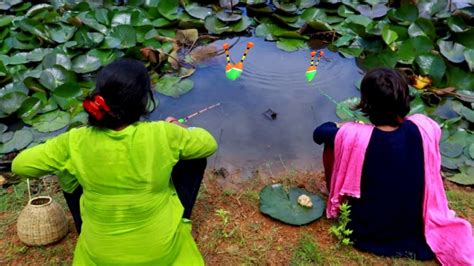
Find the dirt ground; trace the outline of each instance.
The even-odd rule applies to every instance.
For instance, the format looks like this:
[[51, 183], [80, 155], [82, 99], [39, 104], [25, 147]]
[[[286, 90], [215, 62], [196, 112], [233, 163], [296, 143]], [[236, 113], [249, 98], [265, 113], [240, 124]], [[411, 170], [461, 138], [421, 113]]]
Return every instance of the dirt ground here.
[[[366, 253], [360, 252], [349, 246], [340, 245], [334, 236], [329, 233], [329, 228], [334, 222], [323, 217], [308, 225], [299, 227], [287, 225], [267, 217], [259, 212], [259, 192], [266, 184], [281, 183], [287, 186], [300, 186], [326, 199], [327, 195], [322, 173], [289, 171], [278, 174], [278, 177], [254, 172], [252, 176], [246, 178], [230, 174], [224, 169], [218, 169], [207, 173], [193, 213], [193, 234], [207, 264], [212, 265], [379, 265], [436, 265], [436, 261], [420, 262], [411, 259], [387, 258], [379, 257]], [[55, 200], [61, 204], [66, 211], [69, 220], [70, 230], [66, 237], [57, 243], [42, 247], [28, 247], [21, 243], [16, 233], [16, 218], [27, 201], [28, 196], [25, 183], [19, 183], [0, 190], [0, 265], [70, 265], [77, 237], [72, 220], [58, 186], [52, 178], [49, 184], [44, 182], [38, 186], [47, 187]], [[468, 219], [472, 224], [474, 220], [474, 192], [472, 188], [462, 187], [447, 183], [447, 193], [451, 207], [461, 216]]]

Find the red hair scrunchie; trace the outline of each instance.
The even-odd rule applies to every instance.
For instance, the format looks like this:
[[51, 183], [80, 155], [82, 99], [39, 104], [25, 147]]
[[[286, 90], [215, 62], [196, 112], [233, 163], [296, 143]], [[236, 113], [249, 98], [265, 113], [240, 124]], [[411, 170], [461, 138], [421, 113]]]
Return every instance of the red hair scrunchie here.
[[87, 99], [86, 98], [83, 102], [83, 106], [87, 113], [88, 113], [93, 116], [96, 120], [100, 120], [104, 117], [104, 112], [109, 113], [110, 111], [110, 107], [106, 104], [105, 100], [102, 96], [98, 95], [93, 96], [93, 100]]

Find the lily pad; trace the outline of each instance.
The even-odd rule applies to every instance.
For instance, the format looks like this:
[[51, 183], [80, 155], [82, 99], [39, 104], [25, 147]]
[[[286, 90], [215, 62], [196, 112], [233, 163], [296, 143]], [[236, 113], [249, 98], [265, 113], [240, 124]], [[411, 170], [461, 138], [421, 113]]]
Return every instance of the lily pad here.
[[457, 16], [450, 16], [447, 20], [448, 25], [452, 32], [465, 32], [468, 28], [468, 27], [462, 18]]
[[385, 4], [377, 4], [372, 6], [370, 5], [358, 5], [356, 9], [364, 16], [372, 18], [377, 18], [382, 17], [386, 15], [389, 9]]
[[95, 71], [101, 67], [101, 62], [99, 58], [89, 55], [85, 54], [87, 55], [81, 55], [73, 59], [72, 64], [72, 69], [77, 73], [87, 73]]
[[22, 118], [23, 119], [29, 119], [31, 118], [38, 113], [41, 109], [43, 107], [40, 99], [34, 97], [30, 97], [23, 102], [21, 106], [17, 111], [18, 117]]
[[68, 41], [73, 37], [76, 30], [77, 29], [73, 26], [69, 26], [61, 23], [56, 26], [49, 25], [46, 27], [47, 31], [51, 37], [52, 40], [58, 43], [64, 43]]
[[53, 67], [45, 69], [41, 74], [40, 79], [41, 86], [42, 85], [52, 91], [57, 87], [67, 82], [74, 81], [75, 81], [76, 78], [74, 73], [66, 70], [66, 69], [60, 66], [55, 66]]
[[449, 180], [452, 182], [462, 185], [474, 185], [474, 167], [464, 166], [459, 168], [461, 172], [451, 177], [448, 177], [448, 181]]
[[[259, 196], [260, 200], [260, 211], [265, 214], [273, 218], [292, 225], [303, 225], [308, 224], [316, 220], [322, 216], [325, 208], [325, 202], [317, 195], [309, 192], [302, 188], [293, 187], [286, 192], [281, 184], [275, 184], [273, 185], [268, 185], [262, 189]], [[311, 198], [313, 206], [310, 208], [304, 207], [298, 204], [298, 197], [304, 194]]]
[[467, 72], [460, 68], [454, 66], [450, 66], [447, 70], [446, 72], [448, 80], [448, 85], [451, 86], [455, 87], [459, 90], [468, 90], [466, 91], [472, 90], [473, 87], [474, 89], [474, 73], [470, 72]]
[[56, 88], [53, 93], [56, 96], [64, 98], [75, 98], [82, 95], [82, 90], [78, 83], [74, 82], [68, 82]]
[[222, 10], [216, 14], [216, 17], [220, 20], [224, 22], [232, 22], [239, 21], [242, 17], [242, 15], [237, 13], [230, 13], [226, 12], [223, 10]]
[[431, 40], [425, 36], [417, 36], [404, 41], [397, 52], [397, 59], [402, 63], [409, 64], [413, 63], [414, 59], [419, 55], [428, 53], [434, 48], [433, 44]]
[[307, 45], [305, 41], [303, 40], [296, 39], [292, 39], [280, 38], [277, 42], [277, 47], [285, 51], [289, 52], [293, 52], [298, 50], [301, 48], [307, 48]]
[[8, 115], [13, 113], [17, 111], [21, 106], [23, 102], [27, 99], [27, 95], [21, 92], [13, 91], [15, 92], [10, 92], [5, 94], [5, 95], [0, 96], [0, 112], [1, 112]]
[[449, 142], [445, 141], [440, 144], [440, 148], [441, 154], [449, 158], [455, 158], [459, 156], [463, 153], [463, 149], [464, 147], [462, 144], [458, 143]]
[[192, 3], [188, 5], [185, 5], [185, 11], [190, 15], [193, 17], [200, 19], [204, 19], [208, 16], [212, 14], [212, 9], [207, 7], [203, 7], [196, 3]]
[[408, 31], [408, 32], [411, 37], [422, 36], [426, 36], [430, 38], [430, 39], [434, 39], [436, 37], [435, 28], [432, 21], [428, 19], [420, 17], [413, 23], [409, 26]]
[[14, 132], [10, 131], [9, 132], [5, 132], [0, 135], [0, 143], [5, 143], [9, 141], [13, 138], [14, 134]]
[[272, 2], [277, 9], [283, 11], [287, 13], [295, 13], [298, 9], [297, 5], [295, 3], [287, 2], [280, 0], [272, 0]]
[[460, 63], [464, 61], [464, 51], [465, 47], [463, 45], [449, 41], [438, 40], [437, 44], [438, 44], [441, 54], [445, 57], [450, 61], [454, 63]]
[[162, 94], [168, 96], [176, 98], [188, 92], [192, 89], [194, 85], [193, 81], [188, 79], [182, 80], [181, 78], [169, 75], [165, 75], [159, 79], [156, 85], [155, 89], [157, 92]]
[[[111, 31], [110, 35], [105, 37], [104, 45], [105, 47], [103, 48], [122, 48], [120, 49], [134, 47], [136, 44], [136, 33], [133, 27], [129, 25], [119, 25], [115, 27]], [[169, 2], [167, 1], [162, 1], [165, 2]]]
[[446, 66], [443, 60], [440, 56], [432, 54], [423, 54], [425, 55], [421, 55], [416, 58], [416, 62], [421, 71], [422, 76], [423, 75], [428, 75], [432, 76], [438, 83], [441, 80], [444, 75], [446, 70]]
[[45, 57], [42, 63], [42, 64], [45, 69], [50, 68], [56, 66], [60, 66], [67, 70], [71, 70], [72, 65], [71, 61], [67, 55], [59, 53], [52, 53], [45, 56]]
[[11, 140], [5, 143], [1, 144], [0, 145], [0, 153], [4, 154], [9, 153], [13, 151], [17, 151], [22, 149], [29, 145], [33, 140], [33, 135], [31, 131], [22, 129], [15, 132]]
[[218, 20], [216, 16], [207, 16], [205, 20], [205, 27], [208, 31], [209, 33], [214, 34], [220, 34], [231, 30], [231, 27], [227, 25], [219, 20]]
[[30, 120], [29, 123], [32, 124], [34, 129], [40, 132], [52, 132], [63, 128], [67, 126], [70, 121], [70, 117], [69, 113], [58, 110], [57, 110], [39, 115]]
[[391, 30], [389, 26], [385, 26], [382, 31], [382, 37], [386, 44], [390, 45], [392, 43], [396, 40], [398, 39], [398, 35], [396, 31]]
[[179, 0], [167, 0], [165, 1], [159, 1], [158, 7], [158, 11], [159, 11], [161, 15], [163, 15], [166, 19], [171, 20], [176, 20], [178, 17]]
[[400, 8], [396, 9], [393, 13], [393, 17], [400, 21], [402, 25], [409, 25], [415, 21], [418, 17], [418, 8], [414, 5], [407, 4], [403, 4]]
[[0, 123], [0, 134], [3, 134], [6, 130], [7, 132], [8, 126], [7, 125]]

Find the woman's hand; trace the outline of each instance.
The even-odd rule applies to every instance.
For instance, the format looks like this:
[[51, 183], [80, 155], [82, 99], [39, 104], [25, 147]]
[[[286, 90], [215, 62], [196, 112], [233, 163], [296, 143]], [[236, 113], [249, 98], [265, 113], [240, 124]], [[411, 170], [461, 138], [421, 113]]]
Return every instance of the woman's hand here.
[[169, 123], [172, 123], [184, 128], [188, 128], [189, 127], [185, 125], [181, 123], [180, 123], [178, 119], [174, 117], [170, 116], [166, 118], [165, 121]]

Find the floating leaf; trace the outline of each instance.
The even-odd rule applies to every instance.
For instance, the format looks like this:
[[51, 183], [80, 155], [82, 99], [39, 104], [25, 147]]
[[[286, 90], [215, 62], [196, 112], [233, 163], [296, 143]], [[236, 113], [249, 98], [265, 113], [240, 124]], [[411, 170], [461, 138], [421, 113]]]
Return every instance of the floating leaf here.
[[89, 55], [81, 55], [73, 59], [72, 64], [72, 69], [77, 73], [87, 73], [95, 71], [101, 67], [101, 62], [99, 58]]
[[454, 66], [450, 66], [452, 67], [447, 68], [447, 72], [448, 84], [450, 86], [456, 87], [459, 90], [472, 90], [473, 87], [474, 89], [474, 73], [470, 72], [466, 72], [460, 68]]
[[397, 32], [394, 31], [389, 28], [391, 27], [385, 26], [382, 31], [382, 37], [386, 44], [390, 45], [392, 43], [399, 38]]
[[418, 9], [416, 6], [408, 4], [404, 4], [399, 7], [401, 8], [396, 9], [394, 13], [393, 12], [393, 17], [397, 19], [402, 22], [404, 22], [400, 24], [406, 25], [410, 25], [409, 24], [414, 22], [418, 17]]
[[35, 115], [41, 110], [42, 106], [41, 100], [38, 100], [40, 99], [34, 97], [30, 97], [23, 102], [21, 106], [17, 111], [18, 116], [23, 119], [29, 119], [33, 117]]
[[416, 58], [416, 62], [421, 71], [422, 76], [423, 75], [428, 75], [432, 76], [435, 80], [439, 82], [442, 78], [444, 75], [446, 70], [446, 66], [443, 60], [440, 56], [432, 54], [424, 54], [426, 55], [421, 55]]
[[114, 27], [120, 25], [130, 25], [131, 23], [131, 14], [129, 13], [118, 13], [114, 15], [112, 19], [111, 26]]
[[[273, 185], [268, 185], [262, 189], [259, 196], [260, 200], [260, 211], [265, 214], [273, 218], [288, 224], [297, 225], [302, 225], [310, 223], [316, 220], [322, 216], [325, 208], [325, 202], [318, 196], [309, 192], [304, 189], [295, 187], [289, 189], [288, 193], [286, 192], [281, 184], [275, 184]], [[298, 197], [304, 194], [310, 197], [313, 206], [310, 208], [304, 207], [298, 204]]]
[[469, 148], [469, 154], [472, 160], [473, 159], [474, 161], [474, 143], [470, 145]]
[[3, 15], [5, 16], [0, 17], [0, 27], [4, 27], [4, 26], [8, 25], [14, 20], [15, 16], [7, 15]]
[[391, 49], [387, 48], [386, 49], [379, 53], [375, 53], [367, 55], [366, 59], [363, 62], [364, 68], [369, 69], [377, 67], [383, 67], [394, 68], [397, 63], [397, 55]]
[[0, 96], [0, 112], [7, 114], [11, 114], [17, 111], [21, 106], [23, 102], [27, 99], [27, 95], [21, 92], [13, 91], [15, 92], [10, 92]]
[[160, 78], [156, 85], [155, 89], [157, 92], [167, 96], [174, 97], [178, 97], [188, 92], [192, 89], [194, 85], [193, 81], [188, 79], [184, 80], [181, 80], [181, 78], [169, 75], [164, 75], [164, 76]]
[[0, 144], [0, 153], [4, 154], [9, 153], [13, 151], [18, 151], [24, 148], [30, 144], [33, 140], [33, 134], [28, 130], [23, 129], [15, 132], [12, 139], [4, 144]]
[[358, 5], [356, 9], [364, 16], [372, 18], [377, 18], [382, 17], [386, 15], [389, 9], [388, 8], [385, 4], [377, 4], [372, 6], [368, 5]]
[[403, 42], [400, 48], [397, 52], [398, 61], [402, 63], [409, 64], [413, 63], [414, 59], [419, 55], [428, 53], [434, 48], [431, 40], [425, 36], [416, 36], [418, 37], [411, 38]]
[[8, 128], [9, 127], [4, 124], [0, 123], [0, 134], [4, 133]]
[[0, 143], [5, 143], [9, 141], [13, 138], [14, 134], [14, 132], [10, 131], [8, 132], [2, 133], [0, 136]]
[[220, 34], [230, 30], [231, 28], [224, 23], [217, 19], [217, 17], [213, 16], [207, 16], [205, 20], [205, 28], [207, 29], [209, 33], [214, 34]]
[[452, 32], [463, 32], [467, 30], [468, 28], [464, 21], [461, 17], [455, 16], [450, 16], [447, 20], [448, 25]]
[[296, 4], [290, 2], [286, 2], [279, 0], [272, 0], [272, 2], [275, 6], [278, 9], [287, 13], [295, 13], [298, 9], [298, 7], [296, 5]]
[[103, 66], [107, 65], [110, 63], [123, 56], [123, 52], [122, 52], [118, 50], [112, 50], [106, 49], [102, 50], [98, 49], [91, 49], [87, 54], [87, 55], [98, 58]]
[[245, 30], [252, 24], [252, 20], [248, 17], [247, 16], [243, 16], [241, 20], [238, 22], [232, 25], [232, 31], [235, 32], [241, 32]]
[[158, 11], [159, 11], [161, 15], [163, 15], [166, 19], [171, 20], [176, 20], [178, 17], [179, 0], [167, 0], [165, 1], [159, 1], [158, 7]]
[[73, 26], [69, 26], [61, 23], [56, 26], [48, 25], [46, 28], [52, 40], [58, 43], [64, 43], [68, 41], [73, 37], [76, 30], [77, 29]]
[[464, 61], [464, 46], [460, 44], [448, 41], [444, 41], [440, 39], [437, 43], [439, 47], [441, 54], [445, 57], [450, 61], [454, 63], [460, 63]]
[[454, 41], [468, 48], [473, 49], [474, 49], [474, 27], [470, 27], [466, 32], [459, 33], [455, 33], [454, 36]]
[[474, 185], [474, 167], [464, 166], [465, 167], [460, 167], [460, 169], [461, 173], [455, 174], [454, 176], [450, 177], [448, 177], [448, 180], [461, 185]]
[[62, 67], [66, 69], [67, 70], [71, 70], [72, 65], [71, 61], [67, 55], [58, 53], [53, 53], [46, 55], [42, 63], [43, 66], [46, 70], [46, 68], [50, 68], [57, 65]]
[[474, 49], [466, 49], [464, 52], [464, 57], [466, 61], [468, 64], [469, 68], [471, 72], [474, 72]]
[[39, 115], [30, 120], [32, 125], [34, 129], [40, 132], [52, 132], [63, 128], [67, 126], [70, 121], [70, 117], [69, 113], [58, 110]]
[[464, 146], [462, 144], [449, 142], [442, 142], [440, 145], [440, 150], [441, 154], [449, 158], [455, 158], [459, 156], [463, 153], [463, 150]]
[[[135, 31], [133, 27], [129, 25], [119, 25], [115, 27], [111, 31], [110, 35], [105, 37], [104, 46], [104, 48], [122, 48], [120, 49], [134, 47], [136, 44], [136, 35]], [[166, 2], [168, 1], [163, 1]]]
[[220, 20], [224, 22], [232, 22], [239, 21], [242, 17], [242, 15], [235, 13], [230, 13], [226, 12], [223, 10], [222, 10], [216, 14], [216, 17]]
[[82, 95], [82, 90], [78, 83], [74, 82], [68, 82], [56, 88], [53, 93], [56, 96], [66, 98], [75, 98]]
[[303, 40], [296, 39], [292, 39], [280, 38], [277, 42], [277, 47], [285, 51], [289, 52], [293, 52], [298, 50], [301, 48], [307, 48], [307, 45], [305, 41]]
[[212, 9], [207, 7], [203, 7], [196, 3], [192, 3], [188, 5], [185, 5], [185, 11], [190, 15], [193, 17], [200, 19], [204, 19], [208, 16], [212, 14]]
[[44, 70], [41, 74], [40, 79], [40, 83], [44, 86], [50, 90], [54, 90], [57, 87], [67, 82], [76, 80], [75, 79], [75, 74], [66, 70], [66, 69], [60, 66], [53, 66], [55, 67], [48, 68]]
[[355, 15], [355, 12], [351, 9], [345, 5], [340, 5], [337, 11], [339, 16], [344, 17], [349, 17]]
[[426, 36], [430, 38], [430, 39], [434, 39], [436, 37], [435, 28], [431, 20], [424, 18], [420, 17], [413, 23], [409, 26], [408, 31], [409, 35], [412, 37], [422, 36]]

